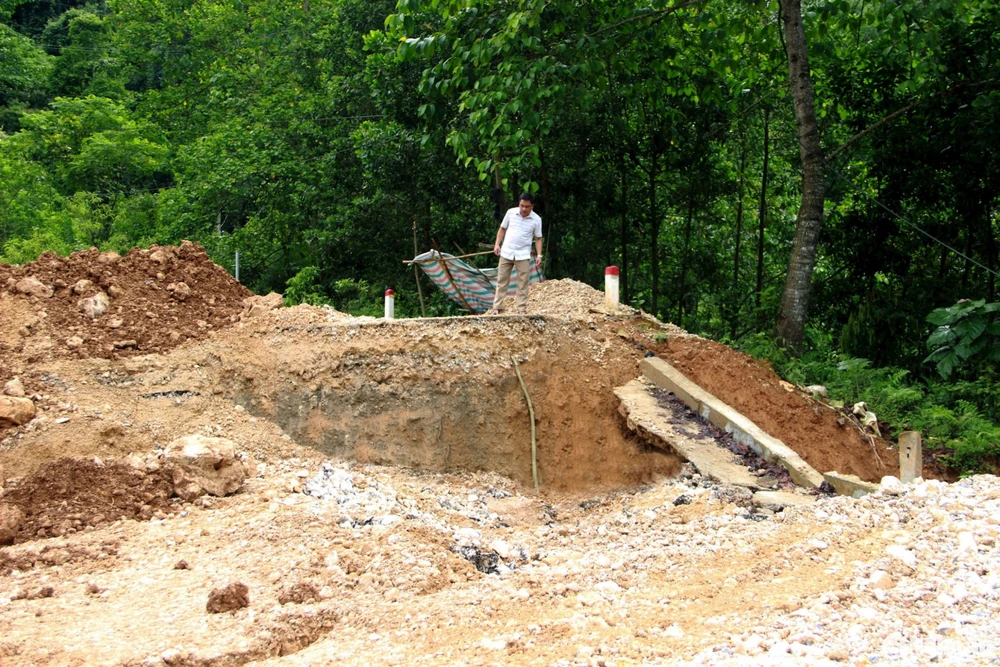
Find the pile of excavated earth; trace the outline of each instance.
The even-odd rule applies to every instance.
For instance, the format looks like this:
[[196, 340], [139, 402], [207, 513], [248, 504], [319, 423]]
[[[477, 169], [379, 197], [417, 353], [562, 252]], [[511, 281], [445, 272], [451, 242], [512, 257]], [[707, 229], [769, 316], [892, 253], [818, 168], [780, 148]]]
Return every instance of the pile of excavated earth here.
[[[987, 664], [1000, 662], [1000, 550], [1000, 481], [989, 475], [949, 483], [930, 465], [914, 483], [900, 484], [897, 451], [851, 416], [778, 379], [767, 365], [628, 308], [608, 313], [601, 292], [571, 280], [546, 281], [533, 288], [528, 315], [383, 321], [310, 306], [283, 307], [280, 295], [253, 296], [192, 243], [113, 254], [92, 250], [0, 270], [0, 665], [442, 664], [669, 665]], [[796, 485], [783, 468], [756, 455], [736, 433], [718, 429], [662, 388], [647, 387], [663, 430], [638, 429], [616, 391], [636, 380], [647, 357], [657, 357], [774, 436], [818, 472], [838, 471], [871, 483], [872, 493], [856, 498]], [[749, 483], [733, 484], [686, 460], [691, 445], [744, 470]], [[783, 490], [785, 501], [762, 500], [765, 490]]]

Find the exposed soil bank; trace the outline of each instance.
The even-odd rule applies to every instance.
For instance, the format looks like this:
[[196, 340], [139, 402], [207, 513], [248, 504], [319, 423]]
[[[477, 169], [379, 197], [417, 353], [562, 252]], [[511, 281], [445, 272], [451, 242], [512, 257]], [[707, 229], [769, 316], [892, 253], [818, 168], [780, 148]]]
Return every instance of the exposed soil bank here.
[[632, 486], [678, 470], [677, 458], [644, 446], [622, 429], [612, 388], [636, 376], [636, 355], [621, 341], [610, 343], [599, 333], [596, 341], [576, 324], [537, 317], [494, 321], [462, 319], [435, 321], [340, 323], [284, 330], [283, 338], [258, 347], [240, 335], [241, 355], [237, 364], [226, 335], [211, 343], [223, 367], [221, 388], [253, 414], [276, 423], [299, 442], [311, 444], [324, 454], [368, 463], [393, 464], [427, 470], [493, 470], [531, 486], [531, 434], [528, 407], [511, 359], [516, 356], [534, 408], [540, 482], [546, 488], [562, 490]]

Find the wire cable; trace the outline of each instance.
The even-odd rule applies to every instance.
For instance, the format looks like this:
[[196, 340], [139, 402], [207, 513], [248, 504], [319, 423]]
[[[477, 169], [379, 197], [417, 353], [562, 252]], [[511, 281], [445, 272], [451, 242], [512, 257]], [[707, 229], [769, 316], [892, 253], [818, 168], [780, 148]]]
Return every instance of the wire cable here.
[[1000, 277], [1000, 273], [973, 259], [927, 232], [914, 223], [888, 207], [872, 195], [864, 191], [838, 169], [834, 169], [834, 172], [850, 186], [853, 190], [867, 198], [872, 202], [892, 216], [926, 237], [936, 243], [969, 262], [995, 276]]

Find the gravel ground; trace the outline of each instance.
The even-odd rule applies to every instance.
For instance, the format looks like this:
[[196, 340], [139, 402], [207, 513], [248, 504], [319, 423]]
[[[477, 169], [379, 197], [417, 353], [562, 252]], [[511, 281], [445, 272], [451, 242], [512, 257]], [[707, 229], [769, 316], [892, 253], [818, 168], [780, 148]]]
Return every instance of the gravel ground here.
[[979, 665], [1000, 663], [998, 646], [1000, 599], [1000, 554], [996, 548], [1000, 517], [1000, 484], [994, 476], [978, 476], [950, 485], [934, 480], [904, 487], [888, 477], [881, 493], [856, 500], [838, 496], [823, 500], [814, 508], [789, 510], [785, 521], [826, 521], [834, 526], [804, 554], [799, 547], [786, 557], [823, 558], [858, 525], [880, 529], [891, 544], [867, 562], [852, 563], [844, 589], [819, 595], [797, 610], [733, 635], [730, 640], [702, 651], [687, 664], [745, 664], [746, 656], [753, 656], [755, 664], [815, 664], [824, 659], [846, 660], [856, 664], [922, 664]]

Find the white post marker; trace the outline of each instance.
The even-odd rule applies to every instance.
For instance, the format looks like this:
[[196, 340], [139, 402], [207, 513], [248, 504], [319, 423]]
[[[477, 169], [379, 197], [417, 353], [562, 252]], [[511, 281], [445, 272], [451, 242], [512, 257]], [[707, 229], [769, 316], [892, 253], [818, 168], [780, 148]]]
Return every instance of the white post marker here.
[[394, 290], [389, 289], [385, 291], [385, 300], [384, 319], [389, 320], [394, 320]]
[[608, 311], [617, 311], [619, 306], [619, 268], [616, 266], [608, 266], [605, 271], [605, 306]]

